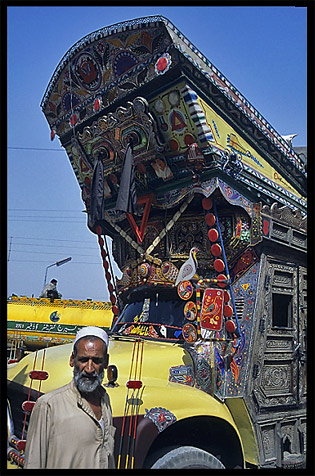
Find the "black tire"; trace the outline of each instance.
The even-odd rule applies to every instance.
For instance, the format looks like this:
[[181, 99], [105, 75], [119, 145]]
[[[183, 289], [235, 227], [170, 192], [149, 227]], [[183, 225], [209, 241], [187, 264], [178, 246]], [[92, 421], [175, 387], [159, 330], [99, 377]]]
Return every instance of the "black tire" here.
[[150, 469], [198, 469], [196, 468], [205, 469], [225, 469], [225, 466], [216, 457], [209, 453], [196, 447], [188, 446], [182, 446], [168, 451], [162, 456], [156, 460]]

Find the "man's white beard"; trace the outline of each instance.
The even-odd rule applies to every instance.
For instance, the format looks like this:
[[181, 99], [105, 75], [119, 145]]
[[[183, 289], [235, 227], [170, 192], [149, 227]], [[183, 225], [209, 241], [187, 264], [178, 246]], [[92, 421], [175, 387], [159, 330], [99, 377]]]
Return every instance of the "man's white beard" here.
[[[73, 376], [74, 374], [74, 381], [80, 393], [91, 393], [95, 391], [101, 384], [103, 380], [104, 376], [104, 370], [102, 370], [99, 375], [95, 372], [92, 374], [86, 374], [84, 370], [81, 372], [74, 367]], [[87, 377], [85, 378], [82, 377]]]

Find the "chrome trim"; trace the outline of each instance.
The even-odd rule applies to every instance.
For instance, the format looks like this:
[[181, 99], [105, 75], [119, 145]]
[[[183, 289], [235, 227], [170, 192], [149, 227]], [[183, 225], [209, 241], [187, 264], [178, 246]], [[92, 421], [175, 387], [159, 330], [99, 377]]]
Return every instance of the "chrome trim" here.
[[10, 439], [14, 434], [14, 424], [13, 422], [11, 409], [9, 400], [7, 400], [7, 434], [8, 442]]

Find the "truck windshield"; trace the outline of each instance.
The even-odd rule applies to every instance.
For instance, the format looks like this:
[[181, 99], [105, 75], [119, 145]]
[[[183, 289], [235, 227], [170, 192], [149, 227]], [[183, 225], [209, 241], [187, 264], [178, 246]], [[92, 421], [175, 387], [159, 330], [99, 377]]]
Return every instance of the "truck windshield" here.
[[183, 341], [182, 328], [185, 323], [184, 310], [185, 302], [172, 293], [155, 292], [142, 297], [138, 296], [131, 300], [125, 307], [119, 319], [115, 325], [112, 332], [121, 335], [131, 335], [140, 336], [153, 339], [159, 339], [175, 341]]

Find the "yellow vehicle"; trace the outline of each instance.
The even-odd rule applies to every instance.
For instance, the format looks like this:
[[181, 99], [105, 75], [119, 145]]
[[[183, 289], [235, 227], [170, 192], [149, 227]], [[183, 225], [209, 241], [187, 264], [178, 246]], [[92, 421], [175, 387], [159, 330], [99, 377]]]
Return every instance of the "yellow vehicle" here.
[[[83, 38], [66, 52], [56, 69], [46, 90], [41, 105], [51, 130], [51, 137], [57, 136], [66, 151], [80, 186], [87, 213], [87, 225], [98, 241], [114, 317], [109, 346], [110, 364], [104, 383], [110, 396], [116, 429], [115, 454], [117, 468], [140, 469], [300, 468], [306, 465], [306, 240], [307, 217], [305, 164], [297, 154], [236, 89], [170, 21], [160, 16], [136, 19], [100, 29]], [[72, 374], [69, 364], [71, 343], [33, 352], [8, 368], [8, 459], [22, 466], [29, 413], [39, 395], [57, 388], [70, 381]], [[104, 239], [107, 235], [113, 239], [112, 254], [123, 274], [113, 285]]]
[[111, 303], [98, 301], [37, 298], [21, 297], [11, 296], [7, 302], [7, 339], [10, 350], [22, 347], [24, 352], [35, 350], [42, 347], [72, 342], [77, 332], [82, 326], [91, 325], [96, 325], [107, 330], [111, 328], [113, 316]]
[[[198, 389], [196, 369], [196, 357], [191, 351], [190, 347], [178, 342], [166, 341], [162, 343], [150, 338], [143, 339], [127, 335], [123, 336], [120, 331], [130, 317], [127, 309], [122, 318], [113, 329], [109, 346], [110, 364], [108, 376], [104, 383], [110, 396], [116, 429], [116, 458], [120, 460], [120, 468], [131, 467], [131, 462], [134, 468], [180, 468], [183, 463], [185, 468], [226, 468], [244, 467], [245, 460], [254, 464], [258, 463], [254, 433], [246, 410], [241, 400], [233, 402], [232, 409], [235, 415], [230, 410], [228, 404], [222, 403], [214, 397]], [[72, 370], [67, 363], [72, 350], [72, 345], [68, 344], [37, 352], [35, 369], [40, 369], [44, 358], [44, 368], [49, 377], [43, 381], [31, 381], [29, 375], [34, 366], [35, 353], [23, 358], [19, 363], [10, 365], [8, 371], [8, 395], [16, 410], [13, 419], [13, 423], [15, 435], [21, 435], [24, 415], [21, 405], [27, 398], [31, 387], [30, 400], [36, 399], [39, 393], [45, 393], [70, 381], [72, 377]], [[157, 307], [154, 299], [151, 305], [156, 315], [162, 315], [166, 305], [174, 305], [172, 301], [162, 299]], [[176, 308], [176, 320], [173, 327], [180, 329], [183, 319]], [[163, 318], [156, 323], [152, 322], [151, 327], [157, 330], [162, 327]], [[141, 380], [141, 387], [134, 388], [126, 383]], [[124, 423], [123, 447], [119, 453], [121, 441], [121, 430]], [[134, 301], [130, 307], [141, 307], [140, 301]], [[132, 359], [134, 366], [130, 375], [130, 370]], [[130, 442], [129, 432], [130, 424], [132, 429]]]

